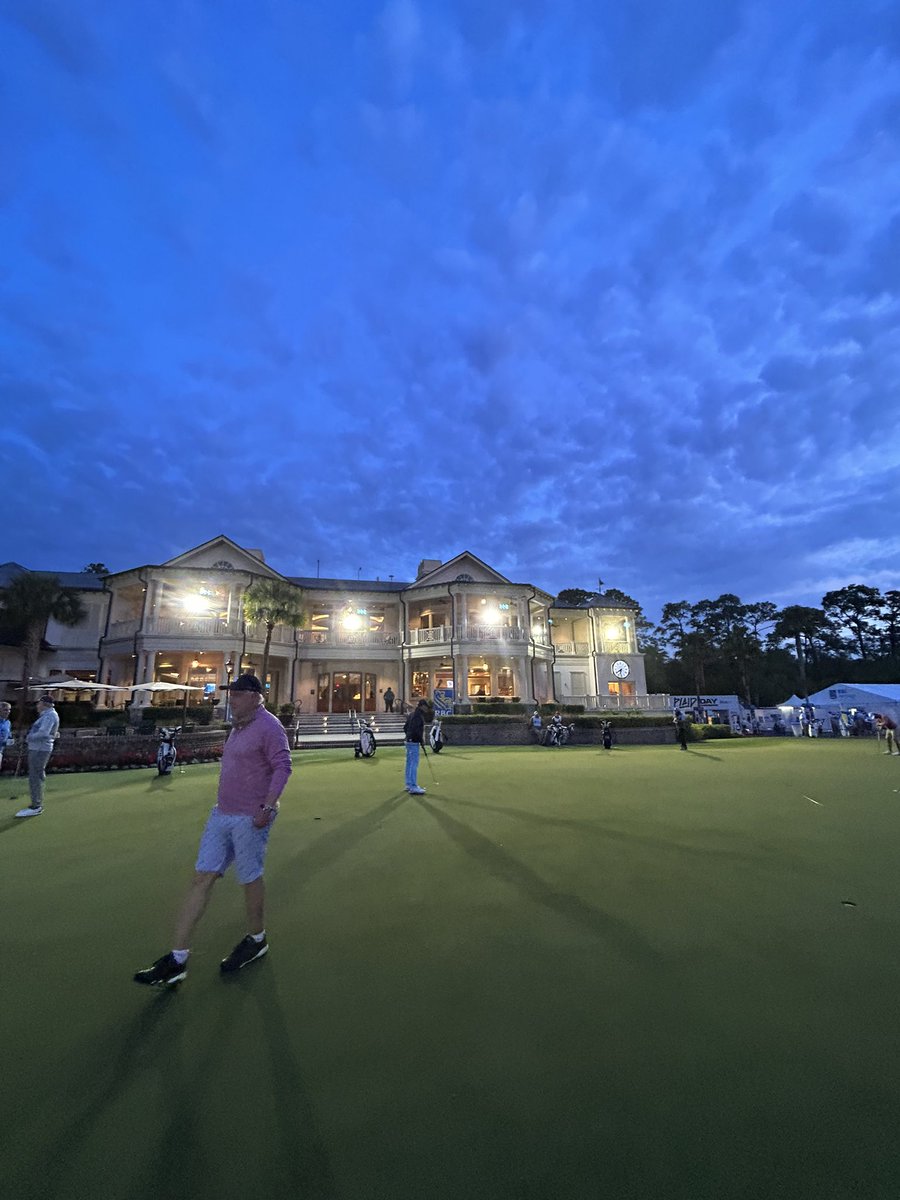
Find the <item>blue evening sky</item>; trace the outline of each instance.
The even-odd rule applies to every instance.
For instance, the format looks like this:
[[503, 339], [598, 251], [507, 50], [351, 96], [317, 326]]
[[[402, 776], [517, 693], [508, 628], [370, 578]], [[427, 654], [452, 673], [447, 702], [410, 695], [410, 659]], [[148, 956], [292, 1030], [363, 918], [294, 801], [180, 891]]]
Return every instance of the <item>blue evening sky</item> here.
[[897, 588], [900, 544], [900, 7], [892, 0], [681, 0], [349, 0], [332, 4], [263, 0], [170, 0], [164, 5], [96, 0], [0, 0], [4, 77], [0, 94], [0, 333], [3, 409], [0, 425], [0, 558], [38, 569], [74, 570], [95, 559], [115, 570], [168, 558], [223, 531], [286, 574], [412, 578], [418, 561], [471, 550], [514, 579], [547, 587], [617, 585], [656, 615], [662, 602], [737, 592], [744, 600], [809, 603], [849, 581]]

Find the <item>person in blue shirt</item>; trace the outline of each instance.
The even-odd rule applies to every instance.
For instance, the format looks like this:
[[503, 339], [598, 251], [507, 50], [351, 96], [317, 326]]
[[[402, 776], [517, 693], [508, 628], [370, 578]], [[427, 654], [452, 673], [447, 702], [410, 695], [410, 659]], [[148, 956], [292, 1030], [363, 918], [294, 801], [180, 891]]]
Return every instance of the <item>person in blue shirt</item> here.
[[0, 767], [2, 767], [3, 750], [6, 745], [12, 742], [12, 734], [10, 718], [11, 707], [8, 702], [0, 702]]
[[530, 719], [530, 726], [535, 738], [536, 742], [540, 743], [542, 735], [542, 719], [539, 709], [536, 708], [533, 713]]

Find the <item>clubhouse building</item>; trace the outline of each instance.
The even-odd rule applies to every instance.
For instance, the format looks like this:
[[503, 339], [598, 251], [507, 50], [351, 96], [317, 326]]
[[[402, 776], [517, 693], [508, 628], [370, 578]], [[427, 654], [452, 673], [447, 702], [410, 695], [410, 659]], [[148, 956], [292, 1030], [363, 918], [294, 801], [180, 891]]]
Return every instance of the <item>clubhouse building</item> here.
[[[87, 616], [76, 629], [48, 622], [38, 669], [43, 680], [59, 676], [119, 686], [159, 683], [188, 684], [212, 696], [242, 670], [261, 674], [266, 630], [244, 620], [243, 594], [257, 580], [273, 580], [295, 586], [304, 615], [300, 629], [277, 624], [272, 632], [266, 683], [271, 704], [300, 703], [304, 712], [382, 711], [387, 688], [406, 704], [438, 692], [457, 705], [491, 698], [553, 703], [581, 703], [590, 709], [649, 707], [643, 660], [635, 638], [635, 611], [593, 596], [580, 605], [558, 604], [552, 595], [531, 584], [512, 582], [469, 551], [444, 562], [423, 559], [413, 582], [285, 577], [269, 566], [260, 550], [242, 548], [223, 535], [160, 564], [140, 566], [105, 576], [62, 574], [59, 581], [80, 591]], [[4, 644], [0, 648], [0, 686], [14, 687], [21, 675], [21, 648]], [[0, 589], [25, 568], [7, 563], [0, 567]], [[150, 704], [154, 692], [134, 692], [136, 705]], [[127, 692], [108, 692], [104, 703], [121, 704]]]

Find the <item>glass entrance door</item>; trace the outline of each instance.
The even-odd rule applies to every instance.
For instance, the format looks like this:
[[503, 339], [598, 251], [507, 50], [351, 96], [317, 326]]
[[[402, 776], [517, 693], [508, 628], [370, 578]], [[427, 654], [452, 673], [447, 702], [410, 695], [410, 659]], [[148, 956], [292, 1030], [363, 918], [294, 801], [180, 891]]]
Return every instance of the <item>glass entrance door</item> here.
[[331, 713], [345, 713], [351, 710], [360, 711], [361, 701], [362, 675], [357, 672], [333, 672], [332, 700]]

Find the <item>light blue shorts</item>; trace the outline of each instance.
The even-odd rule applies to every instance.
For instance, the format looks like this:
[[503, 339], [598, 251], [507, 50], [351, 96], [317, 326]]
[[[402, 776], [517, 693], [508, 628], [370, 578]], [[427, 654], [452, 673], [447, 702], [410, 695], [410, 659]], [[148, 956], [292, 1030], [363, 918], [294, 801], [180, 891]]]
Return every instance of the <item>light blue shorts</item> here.
[[249, 884], [262, 876], [268, 838], [274, 820], [265, 827], [260, 829], [253, 826], [252, 817], [241, 814], [222, 814], [215, 805], [211, 812], [201, 838], [195, 869], [200, 872], [211, 872], [223, 875], [233, 861], [238, 882], [242, 884]]

